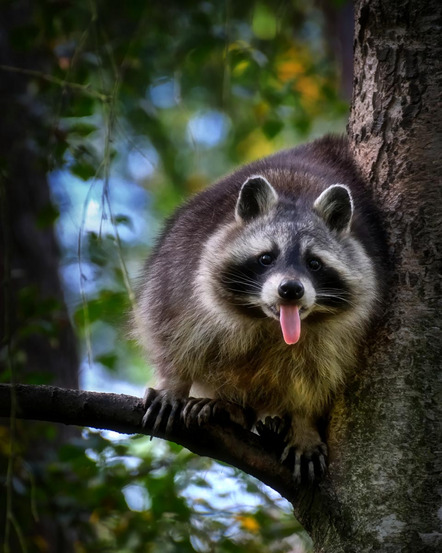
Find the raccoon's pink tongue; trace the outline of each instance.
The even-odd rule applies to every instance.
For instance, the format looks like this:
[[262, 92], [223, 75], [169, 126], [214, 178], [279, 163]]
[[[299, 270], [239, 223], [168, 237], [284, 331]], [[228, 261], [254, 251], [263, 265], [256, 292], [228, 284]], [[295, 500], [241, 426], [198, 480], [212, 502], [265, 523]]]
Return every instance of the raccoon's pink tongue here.
[[281, 305], [280, 310], [280, 323], [284, 339], [285, 342], [289, 345], [297, 343], [300, 337], [301, 325], [299, 314], [299, 306]]

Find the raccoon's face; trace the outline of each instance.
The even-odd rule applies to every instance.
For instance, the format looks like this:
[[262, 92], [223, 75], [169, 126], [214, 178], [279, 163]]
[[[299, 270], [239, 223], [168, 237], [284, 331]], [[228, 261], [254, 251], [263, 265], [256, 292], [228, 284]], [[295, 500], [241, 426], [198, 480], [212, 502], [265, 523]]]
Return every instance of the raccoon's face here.
[[235, 231], [229, 235], [217, 272], [217, 293], [234, 308], [249, 317], [268, 317], [279, 320], [284, 339], [289, 344], [297, 343], [301, 334], [301, 320], [317, 320], [320, 314], [332, 316], [352, 308], [361, 286], [369, 261], [350, 234], [350, 229], [353, 207], [350, 190], [342, 185], [334, 185], [325, 190], [308, 209], [299, 210], [294, 204], [280, 200], [274, 188], [262, 177], [252, 177], [246, 181], [242, 188], [237, 202], [235, 215], [237, 223]]

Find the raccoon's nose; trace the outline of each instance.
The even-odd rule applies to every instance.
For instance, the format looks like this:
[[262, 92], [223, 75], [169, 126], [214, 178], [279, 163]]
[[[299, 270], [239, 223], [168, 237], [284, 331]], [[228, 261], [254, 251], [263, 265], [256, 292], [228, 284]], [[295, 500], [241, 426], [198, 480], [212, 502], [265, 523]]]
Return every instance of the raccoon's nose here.
[[297, 280], [293, 280], [287, 279], [280, 282], [278, 289], [278, 293], [281, 298], [289, 300], [293, 300], [300, 299], [304, 294], [304, 287], [302, 283]]

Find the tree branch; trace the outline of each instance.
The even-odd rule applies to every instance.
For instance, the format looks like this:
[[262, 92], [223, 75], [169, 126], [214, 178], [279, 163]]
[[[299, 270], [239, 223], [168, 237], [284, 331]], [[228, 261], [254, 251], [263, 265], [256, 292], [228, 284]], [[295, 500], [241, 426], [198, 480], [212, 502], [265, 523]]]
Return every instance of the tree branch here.
[[[55, 422], [69, 425], [86, 426], [131, 434], [138, 433], [152, 435], [152, 428], [142, 428], [142, 420], [145, 410], [142, 398], [121, 394], [101, 393], [46, 386], [16, 385], [0, 384], [0, 417], [10, 417], [13, 400], [16, 406], [14, 410], [16, 418], [23, 419]], [[286, 466], [282, 465], [275, 454], [264, 449], [260, 436], [231, 423], [221, 425], [212, 423], [198, 427], [197, 431], [188, 428], [179, 421], [167, 436], [161, 429], [154, 435], [181, 445], [200, 456], [207, 456], [232, 465], [257, 478], [271, 487], [292, 503], [299, 494], [300, 489], [295, 487], [290, 469]]]

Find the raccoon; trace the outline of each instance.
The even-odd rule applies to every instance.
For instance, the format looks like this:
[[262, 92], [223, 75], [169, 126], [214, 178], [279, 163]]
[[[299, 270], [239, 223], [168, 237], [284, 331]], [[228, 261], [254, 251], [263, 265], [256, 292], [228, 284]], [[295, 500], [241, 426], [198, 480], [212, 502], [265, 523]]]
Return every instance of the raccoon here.
[[134, 319], [135, 335], [147, 350], [159, 376], [158, 389], [167, 391], [162, 400], [193, 395], [229, 402], [254, 411], [257, 420], [271, 414], [290, 420], [282, 459], [295, 450], [295, 476], [300, 477], [300, 458], [320, 457], [323, 469], [327, 450], [317, 428], [317, 421], [328, 409], [337, 390], [343, 385], [346, 373], [357, 365], [357, 352], [379, 303], [382, 286], [381, 237], [374, 208], [353, 161], [345, 138], [328, 136], [306, 145], [284, 151], [242, 167], [192, 198], [169, 220], [146, 266], [141, 279]]

